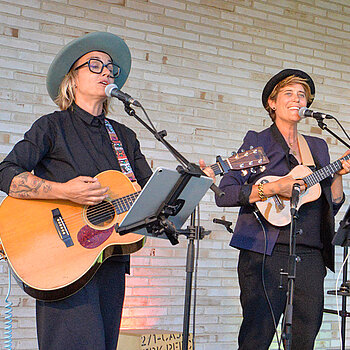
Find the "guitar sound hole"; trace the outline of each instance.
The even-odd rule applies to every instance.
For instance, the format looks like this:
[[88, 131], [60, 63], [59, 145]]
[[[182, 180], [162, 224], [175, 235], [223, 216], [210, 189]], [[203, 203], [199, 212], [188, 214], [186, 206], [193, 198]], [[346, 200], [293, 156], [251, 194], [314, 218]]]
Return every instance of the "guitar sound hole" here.
[[113, 206], [110, 202], [106, 201], [104, 201], [96, 205], [89, 206], [86, 211], [86, 214], [87, 218], [91, 224], [96, 225], [94, 226], [104, 227], [108, 225], [112, 222], [115, 217], [115, 210]]

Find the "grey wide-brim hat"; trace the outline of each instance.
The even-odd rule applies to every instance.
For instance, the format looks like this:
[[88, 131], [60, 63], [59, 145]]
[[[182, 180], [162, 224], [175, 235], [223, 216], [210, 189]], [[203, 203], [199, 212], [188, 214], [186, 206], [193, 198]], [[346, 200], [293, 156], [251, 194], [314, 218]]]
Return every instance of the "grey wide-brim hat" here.
[[266, 84], [263, 90], [262, 97], [262, 103], [265, 109], [267, 109], [268, 105], [268, 99], [273, 90], [277, 84], [286, 78], [290, 76], [294, 76], [299, 77], [305, 79], [307, 84], [309, 85], [311, 93], [311, 100], [307, 102], [307, 107], [309, 107], [312, 103], [314, 99], [315, 95], [315, 87], [314, 83], [312, 79], [308, 74], [301, 70], [295, 69], [284, 69], [278, 73], [273, 76]]
[[46, 84], [47, 89], [50, 96], [53, 101], [56, 99], [59, 93], [59, 88], [62, 81], [73, 65], [80, 57], [92, 51], [100, 51], [106, 53], [112, 58], [113, 62], [120, 67], [120, 72], [119, 76], [115, 78], [114, 83], [121, 89], [128, 77], [131, 67], [131, 56], [129, 48], [121, 38], [111, 33], [103, 32], [93, 32], [73, 40], [61, 49], [52, 62], [47, 73]]

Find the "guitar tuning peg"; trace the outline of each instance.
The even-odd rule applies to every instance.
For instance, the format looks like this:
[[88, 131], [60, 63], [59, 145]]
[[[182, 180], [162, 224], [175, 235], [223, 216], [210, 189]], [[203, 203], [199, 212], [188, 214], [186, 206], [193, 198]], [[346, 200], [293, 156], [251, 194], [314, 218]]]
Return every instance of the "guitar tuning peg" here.
[[243, 170], [241, 170], [241, 172], [242, 176], [246, 176], [248, 173], [249, 172], [245, 169]]
[[245, 151], [246, 150], [242, 149], [241, 148], [240, 153], [244, 153]]
[[250, 170], [252, 174], [253, 172], [255, 174], [257, 172], [255, 168], [251, 168]]
[[265, 168], [267, 167], [263, 166], [258, 167], [260, 168], [260, 171], [261, 173], [265, 171], [267, 169]]
[[234, 151], [230, 154], [233, 156], [236, 156], [237, 154], [238, 153]]
[[254, 147], [251, 145], [249, 149], [252, 150]]

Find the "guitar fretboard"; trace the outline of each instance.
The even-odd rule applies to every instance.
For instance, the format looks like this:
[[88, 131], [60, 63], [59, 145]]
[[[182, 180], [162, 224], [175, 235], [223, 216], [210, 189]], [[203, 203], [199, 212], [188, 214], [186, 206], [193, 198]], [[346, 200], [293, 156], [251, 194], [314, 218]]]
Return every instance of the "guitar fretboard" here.
[[348, 155], [324, 167], [305, 177], [303, 179], [307, 186], [308, 187], [310, 187], [330, 176], [338, 171], [342, 168], [341, 160], [346, 160], [350, 159], [350, 155]]
[[[226, 160], [222, 160], [223, 165], [229, 169], [233, 169], [233, 167], [237, 167], [237, 164], [241, 162], [242, 162], [240, 168], [244, 169], [248, 164], [244, 163], [244, 157], [235, 155], [233, 155]], [[211, 168], [214, 172], [215, 176], [221, 174], [223, 171], [225, 174], [225, 169], [222, 169], [220, 165], [217, 163], [214, 164], [210, 166]]]
[[[215, 176], [221, 174], [223, 170], [222, 170], [220, 166], [217, 163], [210, 166], [210, 167], [214, 172]], [[229, 166], [228, 161], [227, 163], [227, 159], [226, 161], [222, 161], [226, 164], [225, 165]]]
[[137, 198], [141, 191], [139, 191], [134, 193], [133, 193], [120, 198], [118, 198], [114, 200], [112, 200], [112, 203], [116, 210], [117, 214], [121, 214], [129, 210]]

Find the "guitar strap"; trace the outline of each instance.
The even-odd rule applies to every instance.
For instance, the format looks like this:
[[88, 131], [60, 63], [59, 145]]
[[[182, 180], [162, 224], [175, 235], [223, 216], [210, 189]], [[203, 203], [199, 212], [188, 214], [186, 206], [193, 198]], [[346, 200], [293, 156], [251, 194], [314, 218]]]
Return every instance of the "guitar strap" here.
[[302, 135], [298, 133], [298, 140], [299, 148], [301, 156], [302, 164], [309, 167], [315, 167], [315, 163], [311, 152], [309, 147], [303, 135]]
[[134, 174], [122, 145], [121, 141], [119, 140], [117, 135], [113, 127], [109, 121], [106, 118], [104, 119], [106, 128], [109, 134], [109, 136], [111, 140], [112, 147], [115, 153], [122, 172], [122, 173], [128, 177], [131, 182], [135, 182], [136, 178]]

